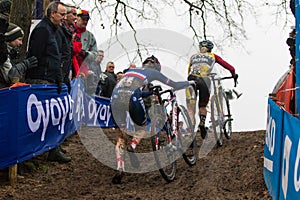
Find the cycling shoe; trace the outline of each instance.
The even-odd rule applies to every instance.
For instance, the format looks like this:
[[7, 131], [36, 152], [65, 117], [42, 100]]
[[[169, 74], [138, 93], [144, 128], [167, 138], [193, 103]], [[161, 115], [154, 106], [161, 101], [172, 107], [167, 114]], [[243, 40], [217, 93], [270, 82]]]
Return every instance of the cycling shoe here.
[[119, 171], [117, 172], [116, 173], [113, 178], [112, 181], [113, 184], [121, 184], [122, 177], [124, 176], [124, 172]]

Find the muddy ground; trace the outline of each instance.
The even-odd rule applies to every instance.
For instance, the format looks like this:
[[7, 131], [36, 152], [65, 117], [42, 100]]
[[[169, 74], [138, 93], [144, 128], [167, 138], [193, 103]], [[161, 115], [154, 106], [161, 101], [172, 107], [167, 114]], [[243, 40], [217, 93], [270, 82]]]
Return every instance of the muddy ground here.
[[[1, 169], [0, 174], [0, 199], [23, 199], [21, 200], [44, 199], [121, 199], [202, 199], [208, 200], [211, 199], [215, 200], [234, 199], [271, 199], [265, 186], [263, 175], [263, 148], [265, 131], [244, 132], [239, 132], [233, 133], [231, 140], [225, 140], [223, 147], [219, 148], [215, 146], [205, 157], [198, 160], [196, 166], [190, 167], [184, 163], [183, 159], [178, 160], [178, 168], [175, 181], [168, 183], [163, 179], [158, 171], [141, 174], [126, 174], [121, 185], [114, 185], [111, 181], [115, 171], [104, 165], [92, 156], [82, 144], [78, 134], [73, 135], [66, 140], [62, 146], [67, 151], [66, 155], [72, 156], [72, 161], [66, 164], [62, 164], [46, 161], [47, 153], [38, 156], [23, 163], [18, 165], [18, 182], [16, 188], [12, 188], [9, 183], [7, 177], [7, 169]], [[105, 131], [110, 137], [114, 137], [114, 130], [109, 129]], [[198, 135], [197, 140], [199, 150], [202, 142]]]

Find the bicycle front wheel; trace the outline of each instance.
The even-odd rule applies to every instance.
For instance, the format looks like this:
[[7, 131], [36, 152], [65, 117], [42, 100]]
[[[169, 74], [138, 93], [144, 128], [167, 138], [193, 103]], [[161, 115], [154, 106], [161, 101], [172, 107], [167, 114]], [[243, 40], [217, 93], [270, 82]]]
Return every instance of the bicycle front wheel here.
[[217, 143], [217, 144], [220, 148], [223, 144], [223, 140], [222, 136], [223, 132], [223, 122], [221, 114], [221, 105], [215, 95], [214, 94], [211, 98], [211, 118], [212, 126], [214, 133], [215, 139]]
[[192, 166], [196, 164], [196, 147], [197, 147], [195, 135], [191, 120], [187, 110], [184, 106], [180, 105], [178, 111], [178, 120], [177, 124], [178, 128], [177, 127], [179, 139], [181, 144], [182, 155], [186, 163], [190, 166]]
[[[176, 174], [176, 153], [173, 153], [177, 150], [173, 150], [172, 139], [170, 127], [168, 120], [165, 122], [163, 121], [165, 120], [159, 117], [155, 117], [154, 119], [151, 119], [151, 127], [152, 135], [154, 135], [151, 140], [154, 153], [155, 160], [160, 173], [164, 179], [168, 182], [172, 182], [175, 178]], [[163, 128], [161, 128], [163, 123], [165, 123]]]
[[223, 103], [222, 109], [223, 107], [223, 112], [225, 120], [224, 124], [223, 129], [224, 134], [227, 139], [230, 139], [232, 134], [232, 122], [233, 120], [231, 115], [230, 108], [229, 100], [226, 94], [227, 93], [223, 93], [223, 99], [222, 103]]

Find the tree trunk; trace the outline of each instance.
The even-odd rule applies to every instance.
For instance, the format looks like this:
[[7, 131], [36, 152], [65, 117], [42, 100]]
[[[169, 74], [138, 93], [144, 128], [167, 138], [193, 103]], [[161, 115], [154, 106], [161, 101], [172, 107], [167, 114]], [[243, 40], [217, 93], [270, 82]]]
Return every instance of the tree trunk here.
[[21, 59], [25, 57], [27, 48], [28, 39], [30, 31], [31, 23], [32, 18], [33, 20], [33, 12], [35, 4], [35, 0], [12, 0], [12, 4], [10, 16], [10, 22], [11, 22], [17, 25], [23, 29], [24, 33], [23, 43], [21, 51]]

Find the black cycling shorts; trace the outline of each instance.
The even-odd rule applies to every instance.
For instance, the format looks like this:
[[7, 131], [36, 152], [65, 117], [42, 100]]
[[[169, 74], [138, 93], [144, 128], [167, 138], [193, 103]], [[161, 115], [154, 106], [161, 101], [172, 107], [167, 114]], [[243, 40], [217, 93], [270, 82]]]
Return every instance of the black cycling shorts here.
[[[191, 74], [191, 75], [188, 76], [188, 80], [194, 80], [196, 83], [196, 88], [194, 88], [196, 93], [196, 96], [198, 96], [198, 102], [199, 107], [204, 107], [208, 104], [210, 96], [210, 91], [209, 89], [211, 85], [211, 82], [209, 77], [202, 77], [196, 76]], [[198, 92], [198, 95], [197, 94]]]

